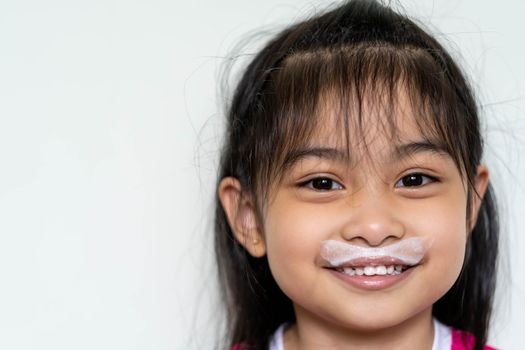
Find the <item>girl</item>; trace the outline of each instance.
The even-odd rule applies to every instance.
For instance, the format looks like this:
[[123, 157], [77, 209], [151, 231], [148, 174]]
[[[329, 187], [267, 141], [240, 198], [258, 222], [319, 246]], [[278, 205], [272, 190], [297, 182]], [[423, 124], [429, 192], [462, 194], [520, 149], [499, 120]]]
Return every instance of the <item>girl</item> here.
[[498, 244], [497, 214], [486, 167], [481, 164], [482, 142], [475, 99], [464, 75], [441, 45], [412, 21], [375, 1], [355, 0], [283, 30], [256, 55], [240, 79], [229, 108], [227, 134], [221, 160], [215, 222], [217, 264], [228, 311], [228, 346], [238, 349], [489, 349], [485, 344], [491, 315]]

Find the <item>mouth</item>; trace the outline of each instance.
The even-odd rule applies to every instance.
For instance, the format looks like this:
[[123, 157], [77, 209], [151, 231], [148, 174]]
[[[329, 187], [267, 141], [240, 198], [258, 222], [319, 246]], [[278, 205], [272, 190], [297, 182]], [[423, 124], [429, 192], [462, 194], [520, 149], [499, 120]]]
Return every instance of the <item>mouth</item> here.
[[388, 288], [408, 278], [419, 264], [415, 265], [399, 264], [392, 264], [370, 263], [363, 264], [356, 264], [334, 267], [327, 266], [323, 267], [339, 279], [356, 288], [368, 291], [380, 290]]
[[343, 273], [349, 276], [394, 276], [399, 275], [411, 268], [415, 266], [403, 265], [384, 265], [368, 266], [363, 266], [341, 267], [330, 268], [338, 272]]

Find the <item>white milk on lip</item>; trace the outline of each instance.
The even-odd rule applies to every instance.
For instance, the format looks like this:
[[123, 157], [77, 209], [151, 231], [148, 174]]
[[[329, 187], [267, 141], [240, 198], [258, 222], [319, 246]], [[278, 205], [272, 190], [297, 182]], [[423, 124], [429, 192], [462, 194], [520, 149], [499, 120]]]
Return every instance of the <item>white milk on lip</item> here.
[[346, 242], [335, 240], [322, 241], [320, 252], [320, 256], [333, 267], [336, 267], [353, 261], [358, 259], [369, 258], [383, 258], [381, 257], [400, 259], [405, 265], [415, 265], [421, 261], [434, 239], [427, 237], [411, 237], [387, 246], [379, 247], [369, 247], [357, 246]]

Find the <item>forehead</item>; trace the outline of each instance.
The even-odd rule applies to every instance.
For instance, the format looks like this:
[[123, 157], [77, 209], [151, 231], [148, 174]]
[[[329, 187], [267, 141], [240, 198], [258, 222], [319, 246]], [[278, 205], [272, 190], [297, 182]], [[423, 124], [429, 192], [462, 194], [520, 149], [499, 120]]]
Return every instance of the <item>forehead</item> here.
[[[426, 112], [415, 106], [403, 88], [397, 88], [394, 94], [386, 98], [382, 98], [370, 92], [358, 101], [356, 97], [351, 98], [348, 103], [348, 98], [342, 99], [335, 93], [325, 93], [321, 95], [315, 112], [312, 121], [315, 126], [312, 128], [311, 135], [303, 146], [313, 147], [322, 145], [340, 149], [347, 149], [350, 154], [361, 153], [367, 150], [375, 153], [389, 151], [399, 145], [411, 142], [424, 142], [441, 143], [436, 135], [428, 125], [423, 125], [422, 120], [428, 119], [428, 115], [424, 118], [420, 114]], [[347, 103], [341, 104], [344, 99]]]
[[449, 116], [455, 112], [453, 92], [449, 81], [444, 78], [443, 69], [427, 51], [416, 48], [378, 43], [377, 45], [360, 44], [331, 49], [323, 49], [295, 53], [285, 59], [280, 69], [275, 70], [272, 76], [272, 89], [270, 109], [276, 117], [277, 134], [276, 143], [277, 162], [272, 158], [272, 163], [281, 164], [282, 157], [297, 146], [303, 146], [316, 140], [337, 142], [357, 150], [360, 146], [366, 149], [376, 137], [380, 136], [390, 144], [397, 142], [404, 137], [413, 137], [415, 133], [425, 138], [440, 140], [450, 147], [455, 141], [451, 135], [455, 130], [448, 127]]

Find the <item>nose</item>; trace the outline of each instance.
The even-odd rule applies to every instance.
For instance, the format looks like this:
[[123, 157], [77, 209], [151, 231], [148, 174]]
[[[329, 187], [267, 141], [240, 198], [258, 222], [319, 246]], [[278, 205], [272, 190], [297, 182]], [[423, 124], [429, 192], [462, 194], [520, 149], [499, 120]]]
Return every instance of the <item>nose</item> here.
[[398, 205], [384, 196], [373, 196], [371, 195], [366, 198], [361, 198], [359, 202], [353, 201], [353, 204], [347, 206], [345, 215], [346, 219], [341, 231], [341, 235], [343, 239], [359, 244], [370, 246], [379, 246], [393, 243], [403, 237], [405, 233], [405, 226], [400, 218]]

